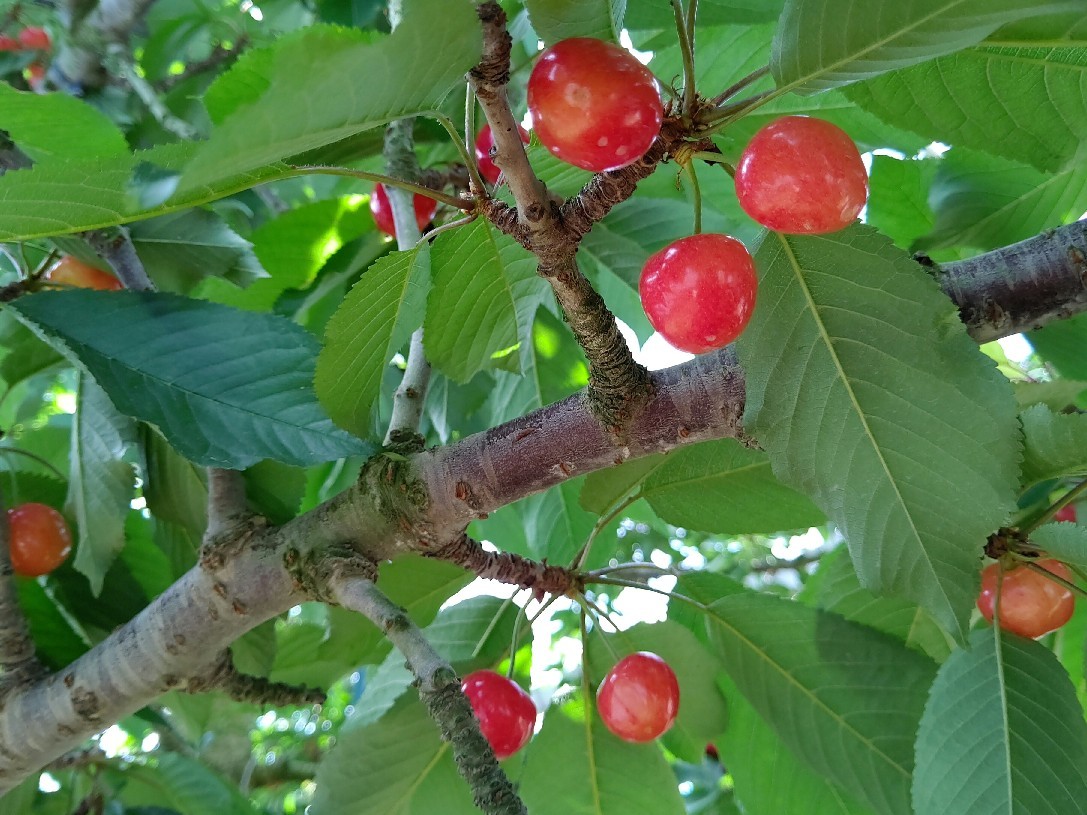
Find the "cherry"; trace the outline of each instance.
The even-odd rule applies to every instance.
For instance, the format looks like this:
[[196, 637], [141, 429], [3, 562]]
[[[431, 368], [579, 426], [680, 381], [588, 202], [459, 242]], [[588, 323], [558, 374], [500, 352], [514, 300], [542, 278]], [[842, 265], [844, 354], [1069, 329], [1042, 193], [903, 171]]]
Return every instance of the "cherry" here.
[[17, 38], [6, 35], [0, 35], [0, 51], [19, 51], [23, 50], [23, 45]]
[[13, 569], [19, 575], [31, 577], [50, 573], [64, 561], [71, 550], [72, 542], [70, 531], [63, 516], [53, 508], [39, 503], [26, 503], [8, 510], [10, 556]]
[[45, 66], [38, 62], [34, 62], [29, 65], [26, 70], [27, 76], [27, 83], [32, 90], [37, 93], [43, 93], [45, 89], [45, 82], [46, 70]]
[[25, 49], [47, 51], [51, 50], [52, 44], [49, 34], [42, 27], [27, 27], [22, 30], [18, 36], [19, 41]]
[[[378, 185], [371, 196], [370, 201], [370, 209], [378, 229], [394, 237], [396, 236], [392, 210], [384, 185]], [[413, 204], [418, 227], [422, 232], [433, 218], [437, 208], [437, 202], [433, 199], [416, 193], [413, 197]]]
[[528, 106], [538, 138], [553, 154], [570, 164], [596, 172], [617, 169], [634, 163], [648, 151], [660, 129], [663, 109], [653, 74], [631, 54], [619, 46], [591, 38], [570, 38], [554, 44], [540, 55], [528, 81]]
[[751, 256], [739, 240], [721, 234], [699, 234], [677, 240], [649, 258], [643, 268], [639, 284], [642, 306], [653, 327], [675, 348], [696, 354], [722, 347], [733, 341], [745, 328], [751, 316], [756, 299], [757, 277]]
[[[489, 124], [484, 126], [480, 131], [475, 141], [475, 155], [480, 173], [485, 180], [492, 184], [496, 183], [502, 172], [495, 164], [491, 156], [491, 152], [495, 143]], [[530, 140], [529, 133], [518, 124], [518, 130], [523, 144], [528, 144]]]
[[1075, 505], [1069, 504], [1061, 508], [1053, 517], [1053, 521], [1058, 522], [1070, 522], [1075, 523], [1077, 520], [1077, 513]]
[[[1000, 595], [1000, 628], [1030, 638], [1035, 638], [1061, 627], [1070, 619], [1074, 610], [1075, 597], [1070, 589], [1030, 569], [1021, 566], [1004, 572]], [[995, 562], [984, 569], [977, 605], [983, 616], [991, 622], [1001, 567]], [[1059, 577], [1071, 582], [1072, 574], [1066, 565], [1054, 559], [1037, 560], [1037, 565]]]
[[814, 234], [838, 231], [853, 222], [866, 203], [868, 191], [867, 174], [856, 146], [846, 133], [834, 125], [822, 120], [801, 116], [787, 116], [775, 120], [758, 131], [743, 152], [735, 176], [736, 191], [740, 205], [752, 219], [771, 229], [784, 233]]
[[489, 670], [480, 670], [470, 674], [463, 679], [461, 689], [467, 696], [479, 722], [481, 730], [499, 759], [505, 759], [520, 750], [529, 740], [532, 734], [537, 712], [531, 697], [514, 681]]
[[71, 256], [64, 256], [57, 264], [52, 267], [45, 278], [51, 282], [75, 287], [102, 290], [119, 290], [123, 288], [122, 284], [117, 278], [110, 274], [87, 264]]
[[670, 728], [678, 714], [679, 698], [679, 685], [674, 672], [662, 658], [650, 652], [637, 652], [622, 659], [612, 668], [598, 688], [597, 702], [601, 717], [606, 727], [619, 738], [631, 742], [646, 742], [655, 739]]

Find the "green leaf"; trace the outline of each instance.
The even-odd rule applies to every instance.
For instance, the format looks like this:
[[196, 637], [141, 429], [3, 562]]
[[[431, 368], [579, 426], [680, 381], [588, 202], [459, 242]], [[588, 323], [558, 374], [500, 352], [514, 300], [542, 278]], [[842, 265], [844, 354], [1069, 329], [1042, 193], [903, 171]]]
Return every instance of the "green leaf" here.
[[0, 378], [10, 387], [14, 387], [28, 379], [62, 362], [64, 358], [26, 327], [19, 322], [9, 313], [0, 313]]
[[588, 37], [617, 43], [621, 31], [627, 0], [526, 0], [525, 4], [532, 26], [547, 46], [571, 37]]
[[381, 389], [382, 376], [392, 357], [408, 340], [413, 332], [422, 322], [426, 292], [429, 285], [429, 252], [425, 249], [393, 253], [380, 259], [369, 268], [352, 288], [327, 325], [323, 348], [317, 360], [315, 387], [322, 404], [336, 423], [360, 435], [368, 432]]
[[[698, 21], [700, 37], [705, 26], [720, 26], [773, 21], [778, 18], [785, 0], [700, 0], [698, 7]], [[631, 29], [674, 29], [674, 19], [669, 4], [653, 0], [627, 0], [626, 26]]]
[[1071, 565], [1087, 569], [1087, 527], [1076, 523], [1059, 522], [1046, 524], [1036, 529], [1030, 536], [1030, 542], [1052, 557]]
[[842, 547], [821, 558], [817, 572], [805, 585], [798, 598], [814, 606], [840, 615], [851, 621], [865, 625], [896, 637], [910, 647], [919, 650], [939, 662], [943, 662], [950, 653], [952, 644], [929, 614], [914, 604], [897, 598], [877, 597], [861, 586], [846, 550]]
[[1083, 355], [1083, 348], [1087, 346], [1087, 315], [1079, 315], [1070, 319], [1053, 323], [1043, 328], [1029, 332], [1026, 336], [1037, 354], [1053, 366], [1062, 377], [1087, 381], [1087, 355]]
[[[415, 0], [404, 4], [404, 17], [395, 31], [386, 38], [367, 38], [350, 30], [315, 26], [283, 38], [253, 66], [246, 62], [229, 81], [245, 91], [221, 106], [232, 108], [198, 149], [179, 186], [184, 190], [215, 183], [221, 178], [265, 166], [393, 120], [436, 109], [442, 98], [463, 80], [463, 75], [478, 62], [481, 51], [481, 30], [473, 4], [463, 0]], [[441, 54], [441, 59], [418, 59], [422, 53]]]
[[158, 433], [144, 425], [141, 429], [141, 440], [146, 460], [146, 467], [142, 489], [149, 510], [156, 520], [164, 520], [183, 527], [197, 537], [202, 536], [207, 524], [207, 491], [205, 470], [177, 453]]
[[[894, 72], [849, 89], [846, 94], [857, 104], [887, 122], [930, 138], [1031, 164], [1043, 171], [1058, 171], [1068, 167], [1070, 161], [1080, 155], [1081, 144], [1087, 137], [1087, 102], [1080, 87], [1087, 60], [1087, 50], [1051, 48], [1005, 48], [983, 45], [909, 69]], [[1047, 190], [1042, 195], [1051, 199], [1057, 194]]]
[[[1018, 470], [1017, 430], [1010, 386], [967, 336], [953, 305], [920, 266], [868, 227], [856, 226], [822, 237], [769, 235], [755, 256], [760, 273], [759, 303], [738, 347], [747, 378], [746, 422], [768, 453], [778, 479], [806, 493], [843, 532], [863, 586], [878, 594], [894, 594], [920, 604], [952, 635], [962, 638], [978, 588], [977, 556], [988, 534], [1000, 526], [1013, 504]], [[957, 500], [965, 489], [972, 501]]]
[[969, 47], [985, 38], [1003, 24], [1027, 18], [1076, 8], [1077, 0], [907, 0], [882, 8], [874, 15], [867, 0], [787, 0], [774, 38], [771, 65], [773, 75], [780, 89], [812, 94], [922, 62]]
[[869, 176], [870, 190], [866, 222], [894, 240], [896, 246], [908, 251], [917, 239], [931, 231], [935, 218], [928, 202], [929, 190], [939, 165], [936, 160], [901, 160], [885, 155], [874, 155]]
[[729, 724], [724, 737], [716, 742], [723, 762], [733, 778], [736, 795], [747, 815], [782, 815], [786, 813], [803, 813], [807, 815], [865, 815], [871, 811], [856, 803], [841, 789], [800, 761], [739, 693], [731, 682], [722, 682], [729, 707]]
[[546, 716], [541, 730], [527, 748], [526, 765], [520, 788], [522, 798], [532, 815], [618, 815], [641, 812], [657, 815], [681, 815], [685, 811], [671, 769], [656, 744], [633, 744], [622, 741], [607, 731], [598, 715], [579, 704], [551, 708]]
[[256, 810], [240, 793], [234, 785], [227, 782], [196, 759], [174, 752], [161, 752], [155, 764], [131, 764], [126, 771], [126, 801], [134, 804], [145, 803], [158, 805], [167, 804], [184, 815], [204, 815], [212, 812], [224, 815], [252, 815]]
[[972, 633], [969, 650], [959, 650], [939, 669], [917, 736], [917, 764], [913, 787], [915, 812], [1026, 813], [1033, 815], [1058, 815], [1087, 812], [1087, 725], [1070, 681], [1051, 651], [1036, 643], [989, 628]]
[[528, 331], [537, 307], [549, 290], [537, 274], [535, 259], [511, 239], [495, 230], [482, 218], [472, 224], [438, 236], [433, 243], [431, 254], [432, 285], [428, 296], [424, 326], [428, 359], [449, 378], [457, 382], [465, 382], [477, 372], [493, 365], [495, 357], [509, 352]]
[[714, 602], [707, 617], [711, 639], [739, 690], [786, 744], [820, 774], [875, 811], [886, 815], [911, 813], [909, 798], [915, 733], [936, 667], [930, 660], [879, 632], [794, 602], [748, 592]]
[[1024, 442], [1024, 452], [1022, 468], [1023, 485], [1030, 485], [1051, 478], [1082, 474], [1087, 474], [1087, 414], [1056, 414], [1045, 405], [1036, 405], [1021, 413]]
[[1080, 396], [1087, 388], [1087, 382], [1063, 379], [1057, 379], [1043, 382], [1012, 381], [1017, 403], [1022, 410], [1039, 404], [1044, 405], [1056, 412], [1060, 412], [1070, 407], [1074, 406]]
[[136, 423], [119, 413], [102, 390], [90, 377], [80, 374], [77, 392], [79, 408], [74, 417], [66, 510], [77, 522], [79, 537], [74, 564], [76, 569], [87, 577], [94, 595], [100, 594], [105, 573], [125, 544], [125, 520], [133, 493], [135, 474], [132, 463], [126, 460], [127, 451], [136, 444]]
[[35, 162], [63, 159], [102, 159], [112, 155], [128, 153], [128, 147], [124, 136], [107, 116], [86, 102], [64, 93], [39, 94], [17, 91], [6, 83], [0, 83], [0, 107], [4, 112], [4, 129], [20, 150]]
[[53, 598], [49, 596], [37, 581], [29, 579], [16, 579], [15, 584], [20, 607], [25, 616], [35, 647], [37, 655], [47, 667], [57, 670], [69, 665], [87, 651], [89, 646], [73, 626], [71, 616], [61, 609]]
[[295, 324], [277, 316], [242, 312], [222, 306], [160, 293], [70, 291], [38, 293], [10, 305], [20, 318], [93, 375], [120, 411], [156, 425], [177, 450], [199, 465], [244, 468], [266, 457], [301, 466], [365, 451], [365, 443], [336, 429], [321, 411], [312, 390], [313, 362], [317, 352], [317, 340]]

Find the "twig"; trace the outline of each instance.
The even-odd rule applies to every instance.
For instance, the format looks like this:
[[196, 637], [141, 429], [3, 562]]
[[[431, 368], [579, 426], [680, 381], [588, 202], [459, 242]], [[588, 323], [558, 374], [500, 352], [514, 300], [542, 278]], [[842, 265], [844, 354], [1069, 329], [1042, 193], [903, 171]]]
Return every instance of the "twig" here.
[[169, 75], [159, 82], [157, 88], [162, 93], [167, 93], [179, 84], [203, 72], [228, 65], [236, 60], [248, 45], [248, 34], [242, 33], [235, 42], [232, 48], [226, 48], [220, 42], [215, 45], [208, 56], [200, 60], [187, 64], [183, 72]]
[[513, 553], [485, 551], [480, 543], [464, 534], [450, 542], [424, 552], [427, 557], [451, 562], [481, 577], [532, 590], [538, 600], [546, 594], [571, 595], [581, 592], [581, 577], [577, 572], [558, 566], [537, 562]]
[[270, 681], [266, 678], [242, 674], [235, 667], [229, 650], [222, 652], [218, 660], [204, 672], [188, 680], [185, 690], [192, 693], [221, 690], [235, 700], [269, 706], [324, 704], [326, 700], [326, 693], [319, 689]]
[[360, 576], [334, 580], [330, 587], [333, 595], [341, 605], [366, 617], [381, 629], [404, 656], [409, 668], [416, 677], [420, 699], [438, 725], [443, 739], [451, 744], [457, 768], [472, 790], [475, 803], [486, 815], [527, 815], [527, 809], [499, 765], [489, 744], [482, 734], [469, 702], [460, 689], [460, 681], [453, 669], [433, 648], [405, 611], [394, 604], [369, 580]]
[[184, 141], [193, 141], [199, 138], [199, 132], [193, 127], [171, 113], [150, 83], [140, 75], [132, 61], [127, 48], [119, 44], [115, 44], [109, 47], [109, 56], [115, 61], [117, 73], [142, 101], [156, 121], [166, 130]]
[[148, 276], [131, 240], [127, 229], [123, 227], [93, 230], [82, 233], [82, 237], [108, 262], [127, 289], [141, 291], [152, 291], [156, 288]]
[[1037, 517], [1019, 528], [1020, 533], [1024, 536], [1028, 536], [1035, 529], [1049, 521], [1066, 506], [1070, 504], [1087, 491], [1087, 478], [1066, 493]]
[[[693, 42], [688, 29], [688, 22], [684, 17], [682, 5], [680, 0], [671, 0], [682, 58], [684, 77], [683, 102], [682, 109], [685, 115], [693, 115], [695, 106], [696, 90]], [[689, 0], [690, 8], [692, 15], [697, 0]]]
[[10, 555], [10, 528], [6, 514], [6, 503], [0, 495], [0, 667], [3, 671], [0, 681], [0, 700], [13, 690], [27, 686], [48, 673], [46, 669], [37, 658], [26, 620], [19, 602]]
[[210, 466], [207, 470], [208, 484], [207, 514], [208, 521], [204, 538], [209, 540], [225, 532], [237, 523], [239, 519], [248, 515], [245, 483], [241, 472]]

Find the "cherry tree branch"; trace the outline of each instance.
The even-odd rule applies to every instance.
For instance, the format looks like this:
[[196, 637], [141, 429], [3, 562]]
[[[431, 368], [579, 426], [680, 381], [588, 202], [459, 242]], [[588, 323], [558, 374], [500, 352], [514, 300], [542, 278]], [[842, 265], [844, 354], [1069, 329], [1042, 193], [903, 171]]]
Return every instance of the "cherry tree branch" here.
[[394, 604], [369, 579], [358, 577], [333, 579], [329, 589], [340, 604], [367, 617], [387, 636], [404, 656], [409, 668], [416, 677], [419, 696], [431, 717], [438, 723], [443, 739], [451, 744], [458, 771], [471, 788], [476, 806], [489, 815], [527, 815], [527, 810], [500, 766], [488, 742], [482, 734], [467, 697], [460, 690], [460, 680], [451, 666], [433, 648], [405, 611]]
[[148, 276], [131, 240], [128, 230], [124, 227], [115, 227], [108, 229], [98, 229], [82, 233], [82, 236], [99, 255], [108, 262], [126, 288], [139, 291], [152, 291], [156, 288]]
[[208, 467], [207, 472], [208, 481], [207, 524], [204, 538], [207, 543], [225, 533], [241, 520], [248, 516], [247, 503], [244, 478], [240, 472], [216, 467]]
[[532, 591], [539, 597], [546, 594], [566, 595], [580, 592], [582, 588], [581, 578], [576, 572], [562, 567], [534, 561], [514, 553], [486, 551], [480, 543], [462, 534], [445, 544], [427, 551], [426, 556], [450, 562], [485, 579], [491, 579]]

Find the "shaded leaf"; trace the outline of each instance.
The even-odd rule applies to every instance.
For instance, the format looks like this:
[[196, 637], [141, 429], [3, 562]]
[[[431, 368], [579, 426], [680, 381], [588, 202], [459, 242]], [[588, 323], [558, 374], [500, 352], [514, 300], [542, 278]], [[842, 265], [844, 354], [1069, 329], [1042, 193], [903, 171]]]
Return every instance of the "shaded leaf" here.
[[623, 20], [627, 0], [526, 0], [525, 4], [532, 26], [547, 46], [571, 37], [587, 37], [616, 42], [623, 27]]
[[1034, 405], [1021, 414], [1024, 443], [1022, 477], [1025, 485], [1030, 485], [1046, 479], [1087, 473], [1087, 414], [1056, 414], [1046, 405]]

